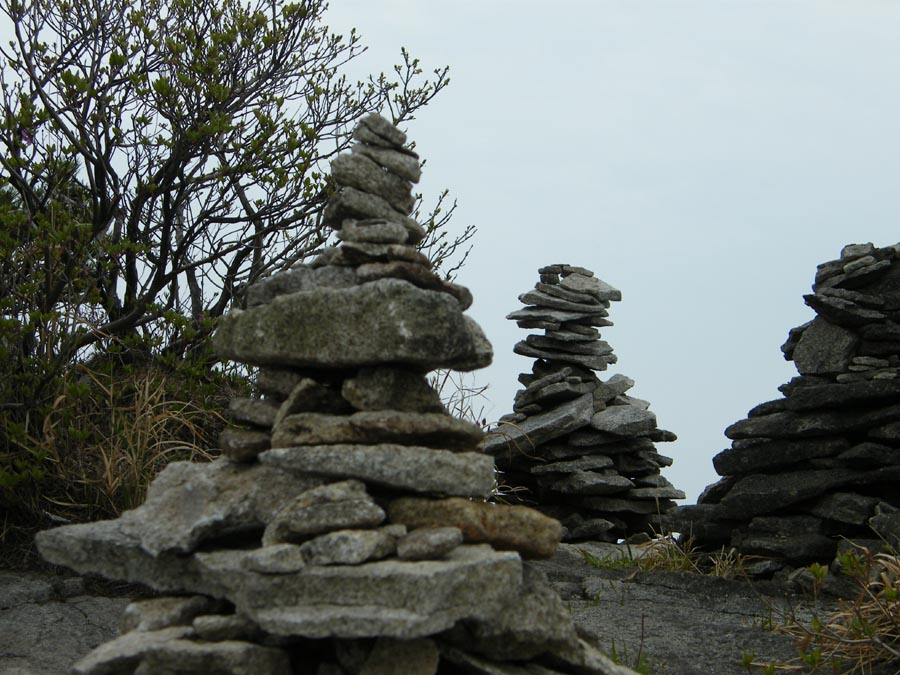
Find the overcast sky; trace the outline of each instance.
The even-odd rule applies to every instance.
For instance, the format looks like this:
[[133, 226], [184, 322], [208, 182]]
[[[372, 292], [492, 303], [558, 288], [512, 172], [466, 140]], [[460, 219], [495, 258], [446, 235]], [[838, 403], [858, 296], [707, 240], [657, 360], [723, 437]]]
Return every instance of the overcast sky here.
[[871, 241], [882, 246], [900, 241], [900, 2], [868, 0], [693, 0], [417, 0], [332, 0], [329, 21], [336, 31], [356, 27], [371, 49], [357, 65], [367, 71], [390, 69], [403, 45], [428, 68], [450, 65], [452, 84], [406, 128], [427, 163], [421, 187], [427, 199], [446, 186], [460, 202], [454, 226], [477, 225], [474, 250], [459, 278], [476, 296], [471, 312], [495, 347], [494, 365], [476, 374], [478, 382], [489, 385], [483, 415], [493, 420], [510, 411], [519, 372], [530, 370], [532, 360], [512, 354], [513, 345], [529, 333], [503, 317], [521, 306], [516, 296], [535, 285], [538, 267], [559, 261], [583, 266], [622, 291], [624, 300], [611, 308], [613, 327], [602, 330], [620, 359], [603, 377], [620, 371], [637, 381], [632, 394], [650, 401], [661, 426], [679, 434], [678, 442], [657, 447], [676, 461], [664, 474], [694, 502], [702, 488], [717, 479], [710, 458], [729, 444], [721, 432], [759, 402], [781, 396], [776, 388], [797, 372], [779, 351], [789, 329], [812, 318], [801, 297], [809, 291], [817, 264], [837, 257], [844, 243]]

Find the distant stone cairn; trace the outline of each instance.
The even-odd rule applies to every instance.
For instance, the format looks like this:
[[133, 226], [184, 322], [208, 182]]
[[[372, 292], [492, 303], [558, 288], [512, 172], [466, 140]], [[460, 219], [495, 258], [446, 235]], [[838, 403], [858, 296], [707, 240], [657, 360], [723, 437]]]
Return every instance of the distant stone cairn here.
[[495, 456], [505, 484], [514, 489], [507, 499], [519, 499], [562, 521], [565, 540], [614, 540], [652, 532], [658, 516], [675, 507], [674, 499], [685, 498], [659, 471], [673, 462], [656, 451], [655, 442], [674, 441], [675, 434], [657, 428], [657, 419], [648, 402], [626, 395], [635, 382], [620, 374], [603, 381], [595, 375], [617, 361], [611, 346], [600, 338], [599, 328], [613, 325], [607, 318], [611, 302], [621, 300], [621, 292], [595, 277], [592, 271], [562, 263], [540, 268], [540, 280], [533, 289], [518, 297], [527, 306], [506, 316], [525, 329], [543, 329], [543, 334], [532, 334], [514, 346], [515, 353], [536, 358], [531, 373], [522, 373], [518, 380], [526, 387], [516, 395], [512, 414], [504, 417], [484, 442], [485, 451]]
[[331, 163], [337, 192], [326, 213], [341, 243], [326, 250], [314, 263], [277, 274], [248, 289], [246, 310], [233, 309], [220, 323], [214, 342], [221, 356], [258, 367], [258, 397], [232, 400], [228, 411], [236, 424], [220, 436], [221, 458], [207, 464], [180, 462], [166, 466], [150, 487], [145, 504], [115, 520], [57, 528], [38, 534], [38, 548], [48, 560], [75, 570], [143, 584], [169, 595], [129, 605], [120, 637], [97, 648], [73, 667], [80, 675], [288, 675], [292, 674], [343, 675], [470, 673], [514, 675], [528, 662], [528, 672], [627, 675], [577, 636], [569, 610], [541, 576], [521, 559], [551, 557], [561, 536], [560, 523], [530, 508], [486, 503], [494, 482], [493, 458], [478, 449], [484, 433], [476, 424], [449, 416], [425, 374], [435, 368], [470, 370], [489, 364], [492, 350], [479, 327], [463, 313], [472, 300], [467, 290], [439, 279], [415, 247], [424, 231], [410, 216], [412, 183], [420, 177], [417, 156], [406, 148], [405, 134], [375, 115], [364, 118], [353, 134], [360, 143]]
[[900, 531], [900, 299], [900, 245], [878, 248], [870, 244], [844, 246], [839, 259], [819, 265], [812, 290], [803, 300], [817, 313], [813, 320], [792, 330], [781, 351], [796, 365], [799, 375], [779, 388], [784, 397], [758, 405], [724, 432], [734, 443], [712, 460], [721, 480], [706, 488], [697, 505], [684, 507], [671, 519], [674, 527], [691, 534], [696, 542], [708, 547], [733, 546], [743, 553], [762, 555], [792, 566], [831, 560], [847, 539], [870, 544], [880, 551], [883, 538], [895, 545]]

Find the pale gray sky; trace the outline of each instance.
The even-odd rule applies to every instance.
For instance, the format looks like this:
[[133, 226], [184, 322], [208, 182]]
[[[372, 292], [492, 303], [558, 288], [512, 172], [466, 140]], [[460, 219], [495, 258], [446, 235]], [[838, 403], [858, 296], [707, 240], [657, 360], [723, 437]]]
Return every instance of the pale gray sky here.
[[427, 197], [447, 186], [460, 202], [455, 224], [479, 227], [472, 256], [458, 279], [475, 293], [472, 313], [495, 346], [495, 364], [477, 374], [478, 381], [490, 385], [484, 415], [493, 420], [510, 410], [519, 372], [530, 369], [531, 360], [512, 354], [512, 346], [528, 333], [503, 317], [521, 306], [516, 295], [534, 286], [537, 267], [559, 261], [585, 266], [624, 293], [610, 313], [615, 326], [602, 331], [620, 358], [614, 369], [637, 380], [632, 394], [650, 401], [662, 427], [676, 431], [680, 441], [658, 447], [676, 460], [665, 474], [694, 501], [703, 487], [717, 479], [710, 458], [728, 444], [721, 432], [759, 402], [780, 396], [776, 388], [796, 372], [778, 351], [789, 330], [813, 316], [803, 302], [818, 263], [837, 257], [844, 243], [872, 241], [881, 246], [900, 242], [900, 3], [874, 0], [557, 0], [552, 3], [529, 0], [331, 0], [330, 24], [340, 32], [355, 26], [371, 49], [358, 66], [365, 71], [390, 69], [403, 45], [428, 68], [450, 64], [452, 84], [406, 128], [427, 161], [422, 187]]

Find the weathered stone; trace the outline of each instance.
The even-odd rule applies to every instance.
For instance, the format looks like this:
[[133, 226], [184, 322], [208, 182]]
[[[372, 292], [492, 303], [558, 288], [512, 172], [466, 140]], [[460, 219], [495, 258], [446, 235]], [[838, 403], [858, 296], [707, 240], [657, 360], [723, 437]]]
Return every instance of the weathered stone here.
[[232, 428], [226, 428], [220, 434], [218, 440], [218, 447], [226, 457], [236, 462], [246, 462], [254, 460], [260, 452], [269, 449], [272, 435], [268, 432], [255, 430]]
[[229, 417], [236, 422], [248, 424], [270, 430], [278, 412], [278, 405], [268, 400], [238, 397], [230, 400], [228, 408]]
[[327, 265], [354, 266], [371, 263], [386, 263], [398, 261], [416, 265], [427, 270], [432, 266], [429, 259], [412, 245], [370, 243], [359, 241], [346, 241], [339, 247], [331, 249], [326, 260]]
[[574, 303], [537, 291], [530, 291], [519, 295], [519, 301], [526, 305], [531, 305], [539, 307], [557, 309], [569, 312], [577, 312], [588, 315], [594, 315], [607, 316], [607, 304], [598, 302], [590, 303]]
[[876, 505], [881, 501], [876, 497], [847, 493], [833, 493], [821, 497], [805, 507], [806, 511], [820, 518], [853, 525], [864, 525], [874, 514]]
[[613, 462], [608, 456], [602, 455], [583, 455], [573, 460], [534, 465], [530, 469], [531, 474], [565, 473], [608, 468], [613, 466]]
[[622, 395], [633, 387], [635, 383], [632, 379], [620, 374], [615, 374], [606, 381], [601, 381], [594, 390], [594, 398], [606, 402], [611, 401], [617, 397]]
[[534, 287], [537, 291], [571, 302], [583, 304], [597, 304], [597, 298], [588, 294], [570, 290], [557, 284], [539, 282]]
[[849, 443], [842, 439], [812, 439], [810, 440], [790, 440], [767, 441], [746, 447], [734, 447], [724, 450], [712, 458], [713, 464], [718, 474], [722, 476], [741, 475], [752, 473], [767, 472], [804, 463], [811, 459], [836, 456], [849, 447]]
[[601, 340], [596, 340], [588, 342], [579, 342], [558, 340], [546, 337], [535, 335], [530, 335], [525, 339], [527, 344], [537, 349], [541, 349], [547, 351], [559, 351], [567, 353], [589, 355], [605, 355], [613, 353], [612, 347], [606, 342]]
[[489, 504], [457, 498], [432, 500], [410, 497], [393, 500], [388, 506], [389, 521], [402, 524], [411, 529], [426, 527], [456, 527], [462, 530], [466, 542], [486, 542], [498, 549], [519, 551], [524, 557], [545, 558], [552, 556], [561, 537], [561, 526], [559, 522], [527, 507]]
[[887, 317], [884, 313], [877, 310], [861, 306], [851, 301], [838, 297], [821, 294], [811, 294], [803, 296], [806, 303], [815, 310], [818, 315], [828, 321], [841, 326], [858, 327], [866, 324], [885, 320]]
[[324, 224], [340, 229], [341, 223], [347, 219], [361, 220], [370, 219], [382, 219], [403, 224], [408, 232], [408, 243], [415, 244], [423, 240], [425, 236], [424, 228], [408, 215], [396, 209], [386, 200], [378, 196], [361, 191], [349, 186], [343, 186], [340, 190], [329, 202], [324, 212], [323, 217]]
[[[509, 314], [505, 317], [510, 320], [525, 321], [541, 321], [558, 327], [564, 323], [568, 324], [577, 322], [589, 326], [608, 326], [613, 324], [604, 318], [606, 314], [606, 310], [597, 309], [594, 313], [588, 313], [576, 311], [567, 311], [545, 307], [527, 307]], [[571, 330], [573, 326], [567, 324], [567, 329]]]
[[583, 498], [580, 502], [586, 509], [600, 512], [621, 513], [631, 513], [645, 515], [655, 514], [665, 512], [676, 506], [675, 502], [667, 500], [651, 501], [635, 500], [619, 497], [591, 496]]
[[272, 544], [296, 542], [313, 535], [337, 529], [375, 527], [385, 519], [384, 511], [378, 507], [366, 492], [364, 484], [355, 479], [321, 486], [307, 490], [290, 501], [280, 509], [266, 528], [263, 537], [263, 544], [267, 546]]
[[398, 149], [401, 149], [406, 152], [412, 152], [403, 148], [407, 140], [406, 134], [401, 131], [387, 119], [377, 114], [373, 113], [361, 118], [359, 123], [354, 131], [354, 138], [358, 138], [364, 142], [372, 142], [360, 137], [356, 134], [365, 135], [364, 132], [370, 132], [385, 142]]
[[730, 438], [737, 439], [761, 437], [768, 438], [801, 438], [825, 436], [865, 429], [900, 420], [900, 403], [886, 407], [866, 410], [862, 412], [847, 410], [828, 410], [801, 412], [788, 411], [775, 413], [766, 416], [743, 420], [732, 425], [725, 430], [725, 435]]
[[333, 413], [352, 412], [352, 407], [343, 398], [336, 388], [328, 386], [310, 378], [302, 378], [296, 384], [280, 407], [273, 423], [272, 428], [279, 427], [287, 416], [302, 413], [324, 412]]
[[458, 301], [462, 310], [468, 309], [474, 300], [468, 288], [445, 280], [441, 278], [422, 265], [396, 260], [388, 262], [371, 262], [360, 265], [357, 269], [357, 275], [361, 283], [386, 278], [396, 278], [405, 280], [420, 288], [437, 291], [449, 294]]
[[357, 565], [367, 561], [380, 559], [391, 555], [396, 551], [398, 539], [406, 534], [406, 527], [394, 525], [371, 530], [337, 530], [325, 533], [300, 545], [300, 551], [308, 565]]
[[345, 379], [340, 393], [356, 410], [388, 410], [418, 412], [443, 412], [444, 408], [439, 395], [430, 385], [424, 376], [418, 372], [400, 368], [385, 367], [361, 368], [355, 376]]
[[340, 230], [337, 235], [341, 241], [350, 241], [383, 244], [405, 244], [409, 233], [402, 224], [379, 219], [358, 221], [348, 220], [344, 221]]
[[629, 479], [616, 474], [606, 475], [589, 471], [576, 471], [561, 479], [556, 480], [548, 485], [549, 489], [565, 494], [576, 495], [604, 495], [622, 493], [635, 486]]
[[421, 413], [390, 410], [356, 412], [350, 415], [331, 415], [316, 413], [301, 413], [285, 417], [272, 434], [272, 448], [281, 448], [303, 445], [377, 443], [414, 444], [447, 449], [470, 449], [476, 447], [484, 436], [483, 430], [471, 423], [439, 413]]
[[753, 533], [735, 537], [731, 544], [745, 553], [782, 557], [796, 561], [828, 560], [833, 558], [837, 543], [833, 538], [817, 534], [802, 534], [786, 536], [776, 534], [768, 535], [758, 535]]
[[581, 293], [585, 293], [593, 296], [602, 301], [620, 301], [622, 297], [621, 292], [599, 279], [593, 276], [587, 276], [580, 274], [571, 274], [561, 279], [560, 284], [563, 288], [569, 289]]
[[386, 171], [376, 162], [360, 153], [341, 153], [331, 161], [331, 170], [334, 180], [342, 186], [349, 186], [370, 194], [376, 195], [384, 199], [396, 210], [407, 216], [411, 213], [416, 202], [412, 195], [410, 182]]
[[259, 456], [263, 463], [285, 470], [331, 478], [355, 478], [380, 486], [420, 493], [473, 497], [485, 497], [490, 496], [494, 481], [492, 456], [471, 452], [455, 452], [424, 447], [391, 444], [361, 445], [334, 444], [276, 448]]
[[650, 411], [634, 406], [624, 405], [622, 406], [610, 406], [592, 416], [590, 426], [596, 430], [622, 436], [637, 436], [645, 434], [656, 428], [657, 420], [655, 414]]
[[566, 352], [554, 351], [536, 348], [523, 341], [516, 344], [513, 349], [515, 353], [526, 356], [579, 365], [594, 370], [605, 370], [609, 364], [617, 362], [614, 354], [598, 355], [583, 355]]
[[345, 288], [357, 285], [358, 282], [354, 270], [348, 268], [334, 267], [313, 268], [306, 265], [300, 265], [289, 270], [261, 279], [247, 288], [247, 306], [251, 307], [270, 303], [275, 297], [300, 291], [309, 291], [324, 288]]
[[489, 365], [491, 358], [489, 345], [475, 323], [463, 316], [458, 303], [445, 293], [423, 290], [399, 279], [384, 279], [348, 289], [325, 289], [295, 293], [275, 298], [270, 304], [242, 311], [233, 311], [222, 318], [214, 340], [220, 356], [258, 365], [284, 365], [337, 368], [346, 368], [389, 363], [406, 364], [427, 369], [443, 367], [467, 370]]
[[125, 609], [120, 619], [120, 633], [127, 633], [133, 631], [149, 632], [177, 626], [184, 626], [191, 625], [192, 621], [196, 616], [210, 612], [215, 605], [214, 601], [206, 596], [194, 595], [192, 596], [169, 596], [139, 600], [130, 603]]
[[379, 638], [359, 672], [359, 675], [433, 675], [437, 672], [440, 655], [434, 641], [428, 639], [400, 640], [389, 638]]
[[267, 545], [255, 550], [244, 559], [244, 564], [248, 570], [268, 574], [288, 574], [296, 572], [307, 565], [306, 560], [299, 545], [288, 543]]
[[588, 394], [541, 414], [530, 417], [517, 424], [502, 424], [485, 438], [482, 445], [486, 452], [495, 456], [514, 455], [520, 453], [532, 455], [535, 447], [588, 425], [594, 413], [592, 396]]
[[[84, 527], [66, 526], [41, 533], [37, 540], [45, 556], [60, 554], [58, 537], [64, 532], [70, 537], [85, 539], [85, 546], [103, 546], [103, 540], [110, 536], [119, 545], [128, 548], [135, 537], [140, 548], [156, 558], [163, 552], [191, 552], [206, 540], [261, 531], [282, 503], [321, 483], [320, 479], [309, 477], [300, 478], [260, 465], [242, 465], [221, 460], [206, 464], [176, 462], [168, 465], [151, 484], [145, 504], [127, 513], [107, 527], [95, 522]], [[100, 560], [104, 557], [94, 552]], [[76, 560], [80, 556], [73, 551]], [[58, 562], [70, 566], [70, 562]], [[114, 574], [110, 578], [122, 578]]]
[[521, 584], [521, 561], [515, 553], [494, 551], [489, 546], [463, 546], [452, 551], [445, 560], [413, 561], [386, 560], [355, 565], [307, 566], [294, 574], [260, 574], [248, 570], [243, 562], [250, 552], [235, 550], [196, 554], [205, 574], [226, 590], [227, 597], [244, 613], [266, 631], [276, 635], [351, 638], [386, 636], [408, 639], [435, 634], [464, 619], [492, 616], [517, 594]]
[[144, 656], [142, 667], [144, 671], [138, 671], [135, 675], [180, 675], [184, 673], [214, 673], [218, 675], [291, 675], [292, 671], [288, 652], [279, 648], [267, 647], [243, 641], [197, 642], [182, 639], [170, 641], [157, 645]]
[[524, 568], [522, 589], [501, 612], [485, 621], [472, 621], [460, 627], [456, 635], [451, 631], [448, 640], [496, 660], [520, 660], [532, 659], [542, 654], [575, 647], [578, 640], [570, 611], [555, 591], [550, 588], [544, 574], [527, 563]]
[[650, 500], [667, 499], [682, 500], [686, 498], [685, 493], [673, 487], [637, 487], [626, 492], [627, 498], [642, 500]]
[[194, 635], [191, 626], [178, 626], [155, 631], [130, 632], [101, 645], [73, 665], [72, 670], [73, 675], [115, 675], [133, 672], [144, 656], [160, 645]]
[[817, 316], [804, 331], [793, 352], [793, 360], [799, 372], [804, 375], [831, 374], [842, 372], [847, 368], [860, 340], [852, 333]]
[[257, 640], [261, 637], [261, 632], [258, 626], [248, 618], [240, 614], [231, 614], [225, 615], [217, 614], [215, 615], [205, 615], [196, 617], [191, 624], [197, 637], [201, 640], [212, 642]]
[[397, 548], [397, 556], [403, 560], [415, 560], [438, 559], [445, 557], [463, 543], [463, 533], [457, 527], [426, 527], [414, 530], [398, 541]]
[[385, 149], [375, 146], [363, 144], [356, 144], [351, 147], [352, 152], [364, 155], [392, 173], [413, 183], [418, 183], [421, 176], [421, 169], [416, 155], [405, 152], [398, 152], [392, 149]]

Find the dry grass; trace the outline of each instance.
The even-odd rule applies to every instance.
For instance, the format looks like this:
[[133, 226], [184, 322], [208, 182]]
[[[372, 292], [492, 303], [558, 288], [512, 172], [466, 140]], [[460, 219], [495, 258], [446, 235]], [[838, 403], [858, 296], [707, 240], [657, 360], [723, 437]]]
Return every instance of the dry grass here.
[[[888, 664], [897, 669], [892, 672], [900, 673], [900, 557], [895, 550], [875, 554], [864, 548], [857, 548], [838, 557], [843, 571], [854, 581], [859, 590], [855, 598], [840, 601], [837, 609], [824, 616], [814, 615], [809, 622], [790, 621], [776, 629], [791, 635], [797, 640], [802, 664], [812, 668], [826, 668], [832, 672], [850, 675], [866, 675], [878, 666]], [[813, 572], [814, 577], [824, 568], [818, 566]], [[787, 669], [796, 667], [785, 663]]]

